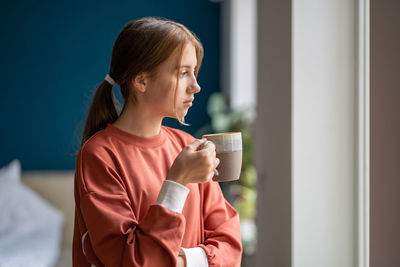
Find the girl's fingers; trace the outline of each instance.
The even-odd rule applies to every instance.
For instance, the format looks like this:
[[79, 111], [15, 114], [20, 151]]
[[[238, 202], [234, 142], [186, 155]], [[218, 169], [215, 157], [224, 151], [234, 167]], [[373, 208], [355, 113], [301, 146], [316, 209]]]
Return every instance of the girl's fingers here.
[[197, 149], [201, 150], [203, 145], [204, 145], [207, 140], [205, 139], [206, 140], [201, 139], [198, 139], [194, 140], [191, 144], [187, 145], [187, 148], [191, 151], [196, 151], [196, 149]]
[[200, 149], [202, 149], [208, 147], [209, 144], [213, 142], [210, 142], [212, 141], [206, 140], [200, 145]]
[[217, 168], [218, 164], [219, 166], [220, 161], [217, 157], [216, 159], [215, 163], [216, 161], [215, 168]]

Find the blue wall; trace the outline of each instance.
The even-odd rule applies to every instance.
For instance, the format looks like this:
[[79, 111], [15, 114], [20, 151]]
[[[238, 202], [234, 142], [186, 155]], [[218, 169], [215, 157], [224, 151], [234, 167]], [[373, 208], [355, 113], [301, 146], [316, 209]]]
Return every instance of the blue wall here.
[[24, 170], [61, 169], [72, 169], [76, 166], [73, 155], [79, 148], [80, 136], [88, 106], [93, 93], [108, 71], [113, 44], [121, 28], [130, 20], [145, 16], [159, 16], [181, 22], [197, 34], [205, 47], [205, 56], [198, 80], [202, 88], [186, 118], [191, 127], [182, 127], [172, 119], [166, 119], [163, 124], [182, 129], [192, 134], [200, 127], [209, 121], [206, 111], [206, 103], [209, 95], [213, 92], [219, 90], [220, 4], [204, 0], [188, 0], [106, 1], [40, 1], [0, 1], [1, 52], [0, 69], [1, 86], [0, 111], [3, 117], [0, 135], [1, 144], [0, 167], [15, 158], [20, 159]]

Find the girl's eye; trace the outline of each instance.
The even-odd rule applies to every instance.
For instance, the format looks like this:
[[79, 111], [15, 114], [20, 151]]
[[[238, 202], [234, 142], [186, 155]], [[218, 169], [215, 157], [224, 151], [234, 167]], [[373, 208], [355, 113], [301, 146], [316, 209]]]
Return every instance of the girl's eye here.
[[[179, 76], [182, 78], [188, 75], [189, 75], [189, 71], [185, 70], [180, 72], [179, 71]], [[197, 77], [196, 76], [196, 70], [193, 71], [193, 76]]]

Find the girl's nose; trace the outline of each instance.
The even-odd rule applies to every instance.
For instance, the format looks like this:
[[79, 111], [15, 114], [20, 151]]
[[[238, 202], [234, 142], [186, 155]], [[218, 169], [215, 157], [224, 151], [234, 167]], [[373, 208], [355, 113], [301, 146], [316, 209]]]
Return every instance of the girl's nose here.
[[201, 89], [199, 85], [196, 80], [195, 80], [189, 87], [190, 92], [194, 94], [198, 93], [198, 91], [199, 93]]

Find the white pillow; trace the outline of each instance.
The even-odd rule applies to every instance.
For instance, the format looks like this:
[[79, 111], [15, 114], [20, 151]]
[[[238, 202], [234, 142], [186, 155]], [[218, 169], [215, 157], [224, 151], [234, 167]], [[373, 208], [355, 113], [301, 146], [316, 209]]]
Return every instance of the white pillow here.
[[0, 186], [2, 182], [7, 182], [12, 181], [19, 182], [21, 179], [21, 167], [20, 163], [18, 159], [16, 159], [14, 160], [6, 166], [0, 169]]
[[0, 267], [34, 266], [38, 267], [53, 266], [58, 257], [61, 243], [61, 233], [64, 220], [63, 214], [32, 190], [20, 182], [21, 167], [18, 161], [14, 161], [0, 170]]
[[12, 209], [15, 205], [16, 197], [12, 196], [10, 191], [15, 187], [20, 186], [21, 174], [21, 166], [19, 160], [14, 160], [6, 166], [0, 169], [0, 238], [11, 229], [13, 224], [14, 218], [15, 216]]

